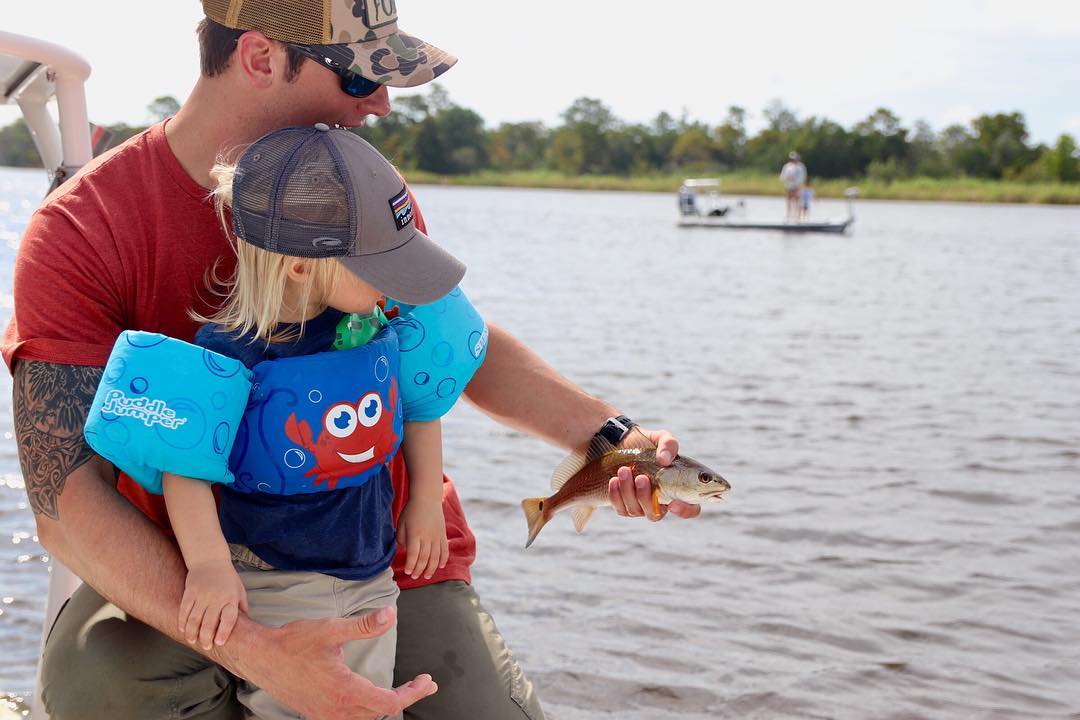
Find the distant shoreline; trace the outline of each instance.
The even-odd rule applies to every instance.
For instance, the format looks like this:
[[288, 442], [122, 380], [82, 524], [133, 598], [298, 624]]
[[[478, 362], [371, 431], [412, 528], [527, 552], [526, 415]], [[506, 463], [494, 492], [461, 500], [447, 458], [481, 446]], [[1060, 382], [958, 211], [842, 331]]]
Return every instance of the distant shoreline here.
[[[873, 180], [823, 180], [814, 182], [813, 187], [819, 198], [844, 198], [845, 189], [855, 186], [859, 189], [859, 199], [1059, 205], [1080, 205], [1080, 183], [1026, 183], [977, 179], [950, 179], [912, 178], [887, 183]], [[568, 176], [543, 171], [507, 172], [488, 171], [466, 175], [444, 175], [411, 169], [404, 173], [410, 184], [432, 184], [436, 185], [653, 192], [675, 193], [684, 178], [692, 175], [655, 175], [630, 177], [610, 176]], [[769, 175], [734, 173], [717, 175], [722, 179], [721, 190], [723, 195], [782, 196], [779, 178]]]
[[[979, 179], [953, 179], [913, 178], [887, 183], [875, 180], [820, 180], [813, 183], [817, 198], [843, 199], [846, 188], [858, 187], [858, 199], [912, 201], [1021, 204], [1080, 206], [1080, 183], [1028, 183]], [[504, 172], [488, 171], [465, 175], [443, 175], [417, 170], [408, 170], [403, 173], [410, 183], [474, 187], [498, 187], [675, 193], [683, 179], [692, 175], [652, 175], [629, 177], [593, 175], [569, 176], [543, 171]], [[734, 173], [720, 174], [722, 194], [732, 196], [781, 196], [778, 178], [770, 175]], [[5, 170], [44, 172], [42, 168], [1, 166]]]

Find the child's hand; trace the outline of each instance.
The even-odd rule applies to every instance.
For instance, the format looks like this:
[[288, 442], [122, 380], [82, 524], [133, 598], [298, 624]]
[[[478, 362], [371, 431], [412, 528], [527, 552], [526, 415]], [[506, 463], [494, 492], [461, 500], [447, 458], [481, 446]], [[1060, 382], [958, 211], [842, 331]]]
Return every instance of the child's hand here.
[[397, 541], [406, 548], [406, 559], [404, 572], [415, 580], [422, 574], [425, 579], [430, 579], [436, 570], [446, 566], [449, 555], [441, 498], [436, 502], [424, 502], [412, 499], [408, 502], [399, 519]]
[[231, 563], [226, 560], [203, 563], [189, 567], [178, 619], [180, 631], [191, 644], [198, 643], [208, 651], [215, 642], [219, 647], [226, 642], [236, 623], [238, 616], [238, 609], [247, 612], [248, 608], [245, 588]]

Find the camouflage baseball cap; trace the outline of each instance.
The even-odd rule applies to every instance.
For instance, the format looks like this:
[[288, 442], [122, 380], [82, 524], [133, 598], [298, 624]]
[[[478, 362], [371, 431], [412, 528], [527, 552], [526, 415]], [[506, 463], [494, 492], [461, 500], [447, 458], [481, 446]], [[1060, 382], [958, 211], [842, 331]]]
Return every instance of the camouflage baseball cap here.
[[278, 41], [309, 46], [338, 62], [342, 67], [371, 80], [394, 87], [412, 87], [431, 81], [457, 63], [457, 58], [434, 46], [398, 30], [396, 0], [201, 0], [206, 17], [224, 26], [241, 30], [256, 30]]

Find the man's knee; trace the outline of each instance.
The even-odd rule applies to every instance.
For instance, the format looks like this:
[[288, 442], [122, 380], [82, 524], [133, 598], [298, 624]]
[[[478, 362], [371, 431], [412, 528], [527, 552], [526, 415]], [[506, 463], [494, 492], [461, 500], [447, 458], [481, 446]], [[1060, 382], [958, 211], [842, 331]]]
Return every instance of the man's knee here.
[[395, 684], [406, 682], [421, 672], [429, 672], [440, 686], [437, 693], [405, 710], [405, 720], [471, 720], [478, 717], [487, 720], [543, 720], [544, 716], [534, 688], [517, 663], [498, 630], [471, 587], [458, 580], [404, 591], [399, 599], [398, 664], [395, 668]]
[[105, 601], [87, 586], [83, 586], [61, 612], [47, 640], [42, 664], [41, 699], [53, 720], [108, 718], [118, 720], [152, 717], [171, 718], [240, 718], [239, 705], [235, 702], [233, 680], [223, 669], [192, 650], [177, 643]]

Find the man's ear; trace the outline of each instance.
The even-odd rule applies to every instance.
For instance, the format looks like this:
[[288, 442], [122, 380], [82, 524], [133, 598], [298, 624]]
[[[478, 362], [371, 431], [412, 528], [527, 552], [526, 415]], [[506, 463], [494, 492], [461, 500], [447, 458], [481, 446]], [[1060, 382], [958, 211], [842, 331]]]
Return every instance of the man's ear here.
[[244, 74], [254, 86], [260, 89], [264, 89], [271, 86], [280, 63], [275, 63], [275, 56], [283, 51], [279, 44], [258, 31], [249, 31], [237, 38], [237, 46], [234, 56], [240, 68]]

